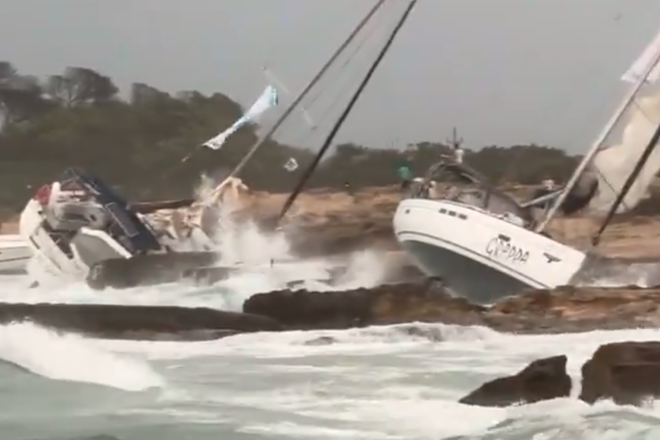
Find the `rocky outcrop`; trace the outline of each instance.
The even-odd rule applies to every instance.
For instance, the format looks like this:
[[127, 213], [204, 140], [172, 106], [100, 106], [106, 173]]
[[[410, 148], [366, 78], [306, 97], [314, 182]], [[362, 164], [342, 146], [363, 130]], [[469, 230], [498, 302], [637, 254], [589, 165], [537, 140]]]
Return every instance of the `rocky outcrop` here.
[[560, 333], [608, 329], [653, 328], [660, 326], [660, 289], [645, 289], [632, 286], [611, 288], [565, 286], [552, 290], [538, 290], [523, 292], [518, 295], [503, 299], [488, 309], [484, 315], [486, 325], [503, 331], [522, 333]]
[[[611, 400], [620, 405], [642, 405], [648, 400], [660, 397], [660, 341], [637, 342], [633, 341], [612, 343], [600, 346], [588, 361], [584, 363], [581, 369], [582, 379], [582, 388], [579, 399], [587, 403], [592, 404], [600, 400]], [[517, 374], [488, 382], [459, 400], [460, 403], [482, 406], [504, 406], [520, 403], [532, 403], [570, 395], [571, 381], [566, 372], [567, 356], [562, 355], [534, 361]]]
[[483, 406], [507, 406], [522, 403], [534, 403], [540, 401], [569, 396], [571, 391], [572, 382], [566, 371], [567, 357], [563, 355], [533, 361], [515, 375], [496, 379], [486, 383], [458, 401], [462, 404]]
[[285, 328], [275, 320], [262, 316], [222, 311], [206, 308], [189, 308], [158, 306], [134, 306], [75, 304], [25, 304], [3, 303], [0, 306], [0, 325], [18, 322], [31, 322], [49, 328], [78, 333], [97, 338], [147, 340], [210, 340], [238, 333], [282, 330]]
[[582, 288], [566, 287], [553, 290], [536, 290], [507, 298], [491, 306], [475, 305], [464, 299], [454, 297], [445, 291], [440, 283], [426, 282], [395, 284], [337, 292], [315, 292], [304, 290], [283, 290], [253, 295], [243, 305], [243, 313], [232, 313], [209, 309], [195, 309], [171, 307], [56, 304], [0, 304], [0, 324], [16, 321], [30, 321], [50, 327], [104, 337], [140, 339], [168, 338], [187, 339], [213, 339], [233, 332], [314, 329], [334, 329], [421, 322], [484, 326], [500, 332], [521, 333], [558, 333], [645, 327], [654, 328], [660, 324], [660, 289], [618, 288]]
[[448, 324], [487, 326], [497, 331], [519, 333], [558, 333], [588, 331], [599, 329], [652, 328], [660, 325], [660, 289], [643, 289], [634, 287], [616, 288], [586, 288], [564, 287], [553, 290], [538, 290], [525, 292], [505, 299], [489, 307], [472, 304], [464, 299], [451, 296], [438, 285], [428, 282], [385, 285], [374, 288], [339, 292], [317, 292], [284, 290], [254, 295], [246, 301], [243, 308], [245, 312], [268, 316], [291, 328], [306, 329], [345, 328], [413, 322], [436, 322]]
[[613, 343], [600, 346], [590, 359], [582, 367], [582, 374], [583, 380], [580, 398], [586, 402], [593, 403], [601, 399], [610, 399], [619, 404], [641, 405], [646, 399], [660, 397], [660, 341], [652, 341], [648, 342], [625, 342]]
[[470, 303], [466, 300], [452, 297], [441, 288], [430, 283], [419, 283], [384, 285], [369, 289], [365, 288], [338, 292], [315, 292], [304, 290], [293, 291], [284, 290], [254, 295], [244, 302], [243, 312], [262, 315], [275, 319], [292, 329], [333, 329], [392, 324], [417, 321], [440, 322], [465, 325], [476, 324], [484, 324], [481, 315], [486, 308]]

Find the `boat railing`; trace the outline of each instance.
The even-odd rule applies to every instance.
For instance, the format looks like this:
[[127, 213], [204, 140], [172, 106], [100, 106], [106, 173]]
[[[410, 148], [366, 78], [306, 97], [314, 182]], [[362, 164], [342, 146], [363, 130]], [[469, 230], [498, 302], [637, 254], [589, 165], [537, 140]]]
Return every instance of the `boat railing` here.
[[[477, 171], [461, 163], [458, 163], [450, 158], [445, 158], [432, 166], [423, 178], [417, 178], [413, 180], [403, 198], [411, 198], [450, 201], [525, 226], [533, 225], [534, 219], [531, 208], [547, 203], [545, 198], [539, 198], [523, 204], [519, 203], [511, 196], [496, 187]], [[556, 193], [547, 197], [556, 197]]]

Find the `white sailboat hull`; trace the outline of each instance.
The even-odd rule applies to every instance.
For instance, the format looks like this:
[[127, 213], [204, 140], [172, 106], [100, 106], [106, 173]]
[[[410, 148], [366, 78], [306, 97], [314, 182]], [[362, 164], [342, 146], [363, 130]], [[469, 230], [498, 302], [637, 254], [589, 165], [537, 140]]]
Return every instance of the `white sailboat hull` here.
[[427, 276], [441, 278], [454, 293], [477, 302], [491, 302], [505, 296], [516, 293], [525, 288], [550, 288], [567, 284], [582, 265], [585, 259], [584, 253], [474, 207], [446, 200], [408, 199], [400, 202], [393, 220], [394, 231], [399, 242], [414, 262]]
[[42, 216], [42, 206], [35, 200], [30, 200], [21, 214], [19, 224], [19, 232], [24, 241], [30, 249], [32, 257], [27, 267], [27, 271], [31, 279], [42, 285], [50, 285], [84, 280], [89, 269], [79, 260], [77, 253], [71, 259], [44, 228], [44, 220]]
[[28, 262], [32, 255], [31, 249], [25, 242], [20, 235], [0, 235], [0, 274], [8, 274], [21, 273], [25, 271]]

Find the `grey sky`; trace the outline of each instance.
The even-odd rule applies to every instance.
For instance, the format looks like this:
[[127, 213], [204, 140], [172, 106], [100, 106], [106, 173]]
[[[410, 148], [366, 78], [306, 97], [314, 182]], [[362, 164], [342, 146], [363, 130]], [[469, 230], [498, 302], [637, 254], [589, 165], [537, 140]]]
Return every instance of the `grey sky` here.
[[[660, 27], [660, 0], [422, 0], [339, 137], [384, 147], [392, 141], [444, 140], [456, 124], [470, 146], [532, 142], [547, 143], [582, 152], [614, 109], [626, 86], [618, 79]], [[374, 2], [365, 0], [80, 0], [4, 0], [0, 20], [0, 58], [14, 62], [23, 72], [42, 75], [61, 71], [67, 65], [89, 66], [109, 75], [125, 89], [133, 81], [145, 82], [168, 91], [195, 89], [205, 92], [221, 91], [248, 107], [266, 84], [259, 67], [268, 62], [290, 89], [300, 89]], [[346, 74], [355, 78], [358, 69]]]

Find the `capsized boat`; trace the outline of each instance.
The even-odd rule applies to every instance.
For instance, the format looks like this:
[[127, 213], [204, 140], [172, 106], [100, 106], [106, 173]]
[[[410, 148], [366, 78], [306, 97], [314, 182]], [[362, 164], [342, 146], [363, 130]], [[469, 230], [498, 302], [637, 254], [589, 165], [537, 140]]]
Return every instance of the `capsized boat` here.
[[0, 235], [0, 274], [14, 274], [25, 273], [27, 263], [30, 259], [32, 255], [30, 248], [19, 234], [6, 234], [4, 235]]
[[[599, 254], [597, 247], [604, 231], [615, 215], [630, 211], [648, 196], [649, 187], [660, 169], [660, 151], [656, 148], [660, 137], [660, 89], [658, 85], [660, 52], [660, 33], [633, 67], [634, 72], [626, 72], [624, 80], [635, 84], [563, 188], [538, 200], [520, 203], [497, 191], [473, 170], [444, 164], [429, 172], [421, 187], [399, 203], [393, 221], [397, 239], [419, 268], [428, 276], [441, 279], [447, 288], [458, 295], [480, 302], [491, 302], [506, 295], [518, 293], [525, 287], [546, 288], [594, 281], [601, 267], [609, 266], [607, 257]], [[576, 249], [558, 242], [548, 235], [547, 226], [557, 213], [571, 214], [579, 211], [603, 220], [586, 249]], [[430, 198], [429, 191], [444, 179], [435, 172], [453, 170], [463, 184]], [[534, 218], [529, 208], [548, 201], [553, 204], [541, 218]]]
[[[210, 237], [214, 232], [207, 217], [213, 213], [213, 204], [197, 206], [186, 219], [171, 212], [175, 208], [195, 206], [195, 200], [144, 203], [131, 205], [102, 180], [82, 170], [72, 168], [65, 171], [61, 178], [40, 188], [28, 202], [21, 214], [19, 224], [20, 235], [31, 251], [32, 257], [27, 270], [32, 279], [40, 284], [82, 281], [86, 279], [95, 287], [130, 287], [146, 283], [174, 281], [191, 269], [212, 265], [219, 257], [217, 243]], [[164, 210], [170, 210], [169, 217], [163, 215]], [[225, 184], [216, 194], [222, 194]]]

